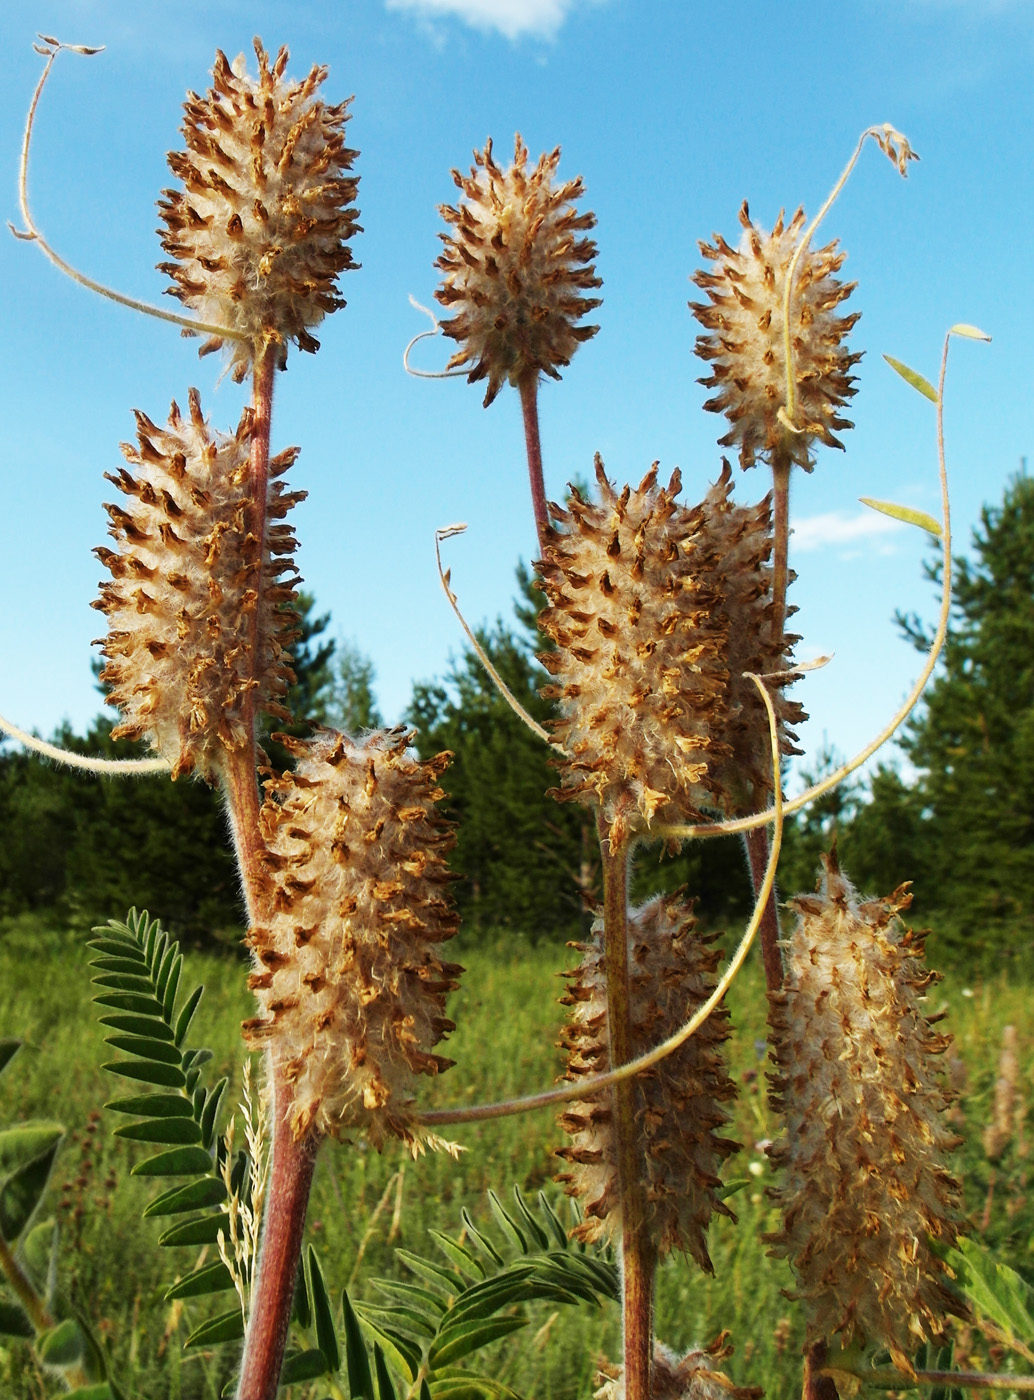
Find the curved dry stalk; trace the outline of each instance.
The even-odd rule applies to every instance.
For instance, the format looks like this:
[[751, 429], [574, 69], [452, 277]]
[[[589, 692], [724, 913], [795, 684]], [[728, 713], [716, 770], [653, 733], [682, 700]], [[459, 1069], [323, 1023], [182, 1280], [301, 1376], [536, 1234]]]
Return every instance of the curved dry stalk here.
[[[944, 339], [937, 393], [937, 446], [942, 505], [941, 541], [942, 547], [942, 593], [937, 627], [920, 674], [906, 700], [883, 730], [850, 760], [783, 806], [784, 815], [789, 815], [832, 790], [870, 758], [903, 724], [917, 704], [938, 660], [947, 635], [951, 603], [951, 569], [952, 565], [950, 507], [944, 448], [943, 412], [944, 387], [949, 346], [952, 335], [964, 333], [951, 328]], [[749, 817], [729, 819], [711, 824], [658, 826], [655, 830], [658, 836], [678, 839], [703, 838], [749, 831], [772, 823], [775, 818], [775, 807]]]
[[27, 748], [68, 767], [98, 774], [133, 775], [144, 775], [170, 771], [170, 765], [163, 758], [108, 760], [85, 756], [47, 742], [23, 730], [0, 715], [0, 730], [16, 740]]
[[441, 541], [465, 532], [467, 528], [466, 523], [459, 523], [435, 530], [435, 549], [439, 578], [448, 600], [476, 655], [502, 697], [527, 727], [551, 747], [560, 750], [560, 746], [551, 737], [546, 730], [532, 718], [505, 684], [458, 608], [457, 597], [450, 586], [451, 572], [443, 569], [440, 550]]
[[913, 1381], [895, 1370], [866, 1371], [829, 1367], [825, 1374], [848, 1377], [874, 1387], [897, 1391], [917, 1385], [1015, 1391], [1025, 1393], [1034, 1392], [1034, 1375], [1012, 1375], [1001, 1373], [937, 1370], [918, 1370]]
[[103, 48], [65, 44], [49, 36], [40, 35], [42, 45], [35, 45], [36, 52], [46, 56], [46, 62], [32, 97], [23, 136], [19, 169], [19, 204], [26, 229], [20, 230], [8, 223], [11, 233], [19, 240], [35, 243], [53, 265], [73, 281], [107, 299], [141, 313], [176, 325], [193, 333], [239, 340], [248, 339], [235, 330], [182, 316], [120, 293], [81, 273], [59, 255], [42, 235], [31, 214], [28, 199], [28, 162], [37, 106], [57, 54], [63, 50], [89, 56], [102, 52]]
[[425, 338], [433, 338], [440, 334], [440, 324], [434, 312], [420, 303], [410, 294], [408, 299], [411, 305], [429, 317], [434, 329], [419, 333], [412, 338], [405, 348], [403, 355], [403, 365], [406, 373], [414, 377], [429, 379], [445, 379], [455, 377], [467, 377], [468, 371], [463, 369], [448, 369], [440, 371], [426, 371], [413, 368], [409, 363], [409, 355], [416, 343]]
[[683, 1045], [707, 1019], [721, 1002], [740, 969], [755, 938], [772, 891], [782, 842], [784, 807], [781, 788], [777, 723], [771, 698], [760, 677], [752, 673], [746, 673], [759, 689], [768, 714], [773, 765], [774, 818], [769, 858], [748, 926], [729, 964], [712, 993], [685, 1024], [670, 1037], [639, 1057], [607, 1072], [581, 1078], [577, 1084], [561, 1086], [538, 1094], [492, 1104], [429, 1110], [419, 1115], [422, 1124], [439, 1125], [485, 1121], [584, 1098], [634, 1076], [658, 1063]]
[[854, 152], [824, 203], [805, 231], [793, 254], [787, 270], [783, 304], [783, 321], [784, 363], [786, 371], [786, 405], [779, 415], [785, 426], [793, 433], [803, 431], [794, 424], [796, 409], [796, 380], [790, 322], [790, 305], [796, 268], [818, 227], [839, 196], [852, 172], [867, 139], [872, 137], [888, 157], [893, 160], [902, 176], [907, 177], [907, 160], [919, 159], [904, 136], [887, 123], [865, 129], [859, 138]]

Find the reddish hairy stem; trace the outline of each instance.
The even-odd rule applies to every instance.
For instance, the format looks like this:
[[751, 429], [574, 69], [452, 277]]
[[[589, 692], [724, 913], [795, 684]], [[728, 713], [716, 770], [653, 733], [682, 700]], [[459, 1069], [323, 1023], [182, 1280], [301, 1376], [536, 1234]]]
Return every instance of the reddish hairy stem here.
[[[637, 1143], [634, 1080], [626, 1080], [612, 1087], [612, 1124], [616, 1151], [622, 1238], [622, 1292], [624, 1348], [624, 1383], [626, 1400], [649, 1400], [653, 1337], [653, 1283], [657, 1255], [648, 1231], [647, 1204]], [[627, 1062], [633, 1057], [628, 959], [627, 916], [627, 841], [613, 845], [601, 832], [601, 850], [604, 880], [604, 963], [606, 975], [609, 1053], [612, 1068]]]
[[[774, 884], [762, 916], [759, 932], [767, 990], [773, 993], [782, 989], [783, 971], [781, 952], [779, 947], [780, 931], [777, 902], [777, 892]], [[756, 828], [745, 833], [744, 840], [747, 852], [755, 898], [763, 885], [770, 852], [769, 835], [767, 828]]]
[[788, 562], [789, 518], [789, 491], [791, 464], [789, 457], [781, 452], [776, 452], [772, 463], [773, 479], [773, 562], [772, 599], [773, 604], [772, 625], [774, 638], [780, 642], [784, 634], [786, 614], [786, 598], [789, 579]]
[[822, 1373], [821, 1369], [826, 1359], [826, 1344], [821, 1342], [813, 1345], [805, 1351], [802, 1393], [802, 1400], [839, 1400], [839, 1392], [831, 1376]]
[[544, 555], [546, 544], [546, 532], [549, 524], [544, 482], [537, 396], [539, 374], [536, 369], [525, 374], [519, 382], [531, 492], [539, 550]]
[[[257, 686], [261, 636], [262, 601], [258, 596], [248, 620], [247, 644], [251, 662], [251, 679], [254, 683], [243, 701], [241, 720], [248, 737], [244, 748], [229, 754], [225, 782], [231, 827], [240, 869], [249, 919], [253, 922], [257, 919], [264, 873], [258, 860], [262, 847], [259, 823], [260, 800], [257, 775]], [[270, 341], [262, 350], [255, 363], [252, 400], [253, 424], [250, 455], [247, 529], [257, 543], [259, 569], [255, 592], [261, 593], [266, 544], [272, 401], [278, 346]]]
[[252, 1294], [250, 1317], [244, 1346], [237, 1400], [275, 1400], [284, 1356], [309, 1197], [320, 1137], [312, 1131], [296, 1141], [290, 1122], [291, 1087], [278, 1073], [274, 1073], [272, 1155], [269, 1188], [265, 1206], [263, 1235]]

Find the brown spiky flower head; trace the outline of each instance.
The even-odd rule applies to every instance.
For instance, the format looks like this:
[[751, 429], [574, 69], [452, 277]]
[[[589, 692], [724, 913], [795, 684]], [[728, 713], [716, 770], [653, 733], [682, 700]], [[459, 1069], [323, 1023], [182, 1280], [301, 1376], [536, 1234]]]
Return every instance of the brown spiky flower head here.
[[[733, 1352], [727, 1343], [728, 1333], [723, 1331], [709, 1346], [690, 1350], [681, 1356], [659, 1342], [655, 1342], [650, 1375], [650, 1400], [758, 1400], [763, 1393], [762, 1387], [739, 1387], [723, 1372], [717, 1369], [719, 1363]], [[601, 1368], [602, 1385], [594, 1394], [594, 1400], [625, 1400], [626, 1393], [622, 1367], [607, 1365]]]
[[[701, 253], [715, 268], [695, 273], [693, 281], [707, 293], [708, 302], [689, 304], [706, 333], [697, 338], [696, 353], [711, 365], [711, 373], [699, 382], [716, 391], [704, 408], [725, 414], [731, 427], [719, 444], [737, 448], [741, 467], [753, 467], [758, 457], [770, 462], [777, 451], [809, 472], [813, 465], [811, 447], [816, 440], [828, 446], [843, 447], [834, 432], [853, 426], [840, 412], [855, 390], [851, 369], [861, 357], [848, 351], [843, 341], [858, 319], [858, 314], [840, 315], [837, 309], [855, 287], [834, 277], [846, 257], [834, 243], [817, 250], [806, 248], [794, 269], [788, 325], [783, 313], [787, 281], [806, 219], [800, 208], [787, 226], [781, 215], [769, 234], [751, 222], [746, 201], [739, 214], [744, 233], [736, 249], [715, 233], [714, 244], [700, 243]], [[778, 417], [787, 411], [788, 350], [796, 400], [792, 431]]]
[[283, 740], [297, 759], [295, 771], [269, 781], [261, 818], [266, 847], [269, 918], [248, 932], [256, 969], [250, 980], [261, 1014], [244, 1025], [249, 1044], [269, 1051], [280, 1074], [294, 1086], [290, 1121], [297, 1138], [311, 1131], [338, 1136], [362, 1130], [378, 1148], [389, 1137], [401, 1138], [414, 1152], [440, 1141], [419, 1126], [412, 1109], [416, 1075], [435, 1075], [452, 1063], [432, 1051], [454, 1024], [445, 1017], [445, 998], [462, 968], [441, 959], [439, 945], [454, 935], [458, 923], [447, 893], [450, 877], [444, 858], [452, 843], [451, 829], [435, 810], [442, 793], [437, 783], [450, 754], [419, 762], [406, 751], [413, 735], [402, 728], [374, 733], [357, 742], [325, 729], [309, 741]]
[[560, 797], [600, 806], [613, 843], [647, 830], [654, 819], [685, 822], [719, 801], [717, 766], [728, 754], [722, 737], [727, 676], [725, 623], [716, 610], [715, 561], [702, 525], [703, 507], [688, 511], [675, 500], [682, 483], [677, 469], [667, 487], [658, 487], [656, 463], [635, 490], [614, 491], [597, 457], [598, 505], [572, 490], [566, 508], [550, 507], [555, 521], [539, 571], [549, 604], [540, 617], [540, 627], [556, 646], [539, 657], [557, 682], [542, 693], [559, 701], [560, 718], [552, 723], [562, 752]]
[[807, 1313], [809, 1343], [837, 1336], [845, 1345], [855, 1338], [888, 1349], [900, 1369], [913, 1373], [909, 1356], [923, 1340], [942, 1331], [944, 1317], [959, 1308], [942, 1282], [944, 1270], [932, 1244], [954, 1242], [961, 1190], [947, 1168], [948, 1154], [959, 1142], [944, 1120], [950, 1097], [933, 1065], [950, 1040], [936, 1033], [920, 1006], [924, 992], [936, 977], [922, 965], [922, 938], [907, 930], [896, 915], [911, 902], [903, 887], [887, 900], [862, 901], [838, 868], [835, 853], [827, 859], [817, 894], [790, 902], [799, 917], [787, 946], [785, 989], [770, 998], [776, 1072], [772, 1080], [774, 1108], [784, 1117], [785, 1137], [770, 1151], [774, 1163], [786, 1172], [782, 1186], [771, 1194], [783, 1212], [782, 1231], [768, 1238], [776, 1254], [790, 1260]]
[[298, 456], [294, 448], [271, 459], [264, 547], [251, 528], [249, 461], [252, 415], [246, 410], [234, 437], [212, 431], [203, 416], [197, 390], [190, 390], [188, 417], [173, 403], [167, 426], [161, 429], [142, 413], [137, 413], [137, 445], [121, 446], [128, 465], [107, 478], [128, 498], [126, 506], [107, 505], [116, 548], [95, 551], [111, 575], [93, 605], [107, 615], [108, 631], [102, 647], [107, 663], [100, 678], [111, 687], [108, 698], [124, 715], [112, 736], [146, 740], [171, 765], [174, 777], [194, 770], [214, 782], [227, 755], [247, 746], [256, 710], [287, 718], [281, 702], [293, 677], [286, 648], [296, 635], [294, 534], [282, 517], [305, 493], [288, 493], [277, 479]]
[[595, 215], [574, 208], [584, 193], [581, 178], [555, 184], [561, 149], [542, 155], [533, 169], [528, 167], [528, 149], [517, 135], [513, 163], [505, 172], [495, 161], [490, 138], [483, 151], [475, 151], [470, 176], [451, 172], [463, 198], [458, 205], [439, 208], [451, 231], [440, 235], [445, 247], [436, 265], [445, 275], [436, 299], [454, 313], [441, 329], [460, 344], [448, 367], [469, 366], [468, 382], [488, 379], [484, 405], [490, 404], [506, 381], [513, 385], [540, 372], [557, 379], [581, 343], [595, 335], [598, 326], [577, 323], [601, 302], [584, 292], [601, 286], [593, 265], [597, 245], [584, 235], [595, 226]]
[[[228, 339], [235, 380], [243, 379], [260, 347], [271, 340], [282, 346], [280, 366], [284, 366], [289, 340], [308, 352], [319, 348], [311, 330], [329, 313], [344, 305], [336, 290], [339, 274], [355, 267], [348, 240], [359, 230], [354, 202], [359, 180], [351, 173], [357, 153], [343, 142], [349, 102], [329, 106], [316, 96], [329, 71], [316, 65], [301, 82], [285, 79], [289, 51], [282, 47], [273, 61], [256, 38], [257, 77], [248, 76], [243, 55], [231, 64], [220, 50], [215, 57], [213, 85], [205, 97], [189, 93], [182, 128], [187, 150], [169, 154], [170, 169], [184, 188], [165, 191], [158, 207], [164, 227], [161, 246], [175, 260], [159, 265], [175, 282], [170, 292], [208, 324], [224, 326], [238, 338]], [[224, 340], [213, 336], [202, 346], [201, 354], [221, 347]]]
[[764, 675], [776, 710], [781, 752], [786, 756], [798, 754], [795, 727], [808, 719], [801, 705], [784, 693], [794, 677], [791, 651], [800, 638], [781, 629], [777, 636], [773, 624], [772, 520], [770, 495], [757, 505], [741, 506], [732, 499], [732, 469], [725, 460], [721, 475], [704, 500], [703, 526], [714, 562], [714, 585], [727, 642], [725, 657], [728, 673], [724, 738], [728, 754], [717, 770], [723, 808], [731, 815], [757, 810], [771, 797], [773, 778], [768, 720], [763, 701], [749, 674]]
[[[719, 1135], [729, 1116], [723, 1106], [736, 1092], [725, 1068], [723, 1045], [729, 1034], [727, 1009], [717, 1008], [690, 1039], [654, 1067], [635, 1076], [637, 1147], [647, 1197], [650, 1237], [662, 1254], [676, 1248], [690, 1254], [705, 1272], [713, 1272], [704, 1237], [712, 1214], [732, 1215], [718, 1196], [720, 1165], [739, 1145]], [[659, 896], [628, 916], [631, 1055], [641, 1054], [674, 1034], [712, 993], [720, 954], [712, 947], [713, 939], [697, 933], [691, 907], [676, 896]], [[559, 1178], [569, 1194], [583, 1200], [585, 1216], [574, 1232], [578, 1239], [593, 1240], [620, 1227], [616, 1146], [612, 1129], [611, 1092], [604, 1089], [570, 1105], [559, 1120], [572, 1142], [557, 1152], [570, 1166]], [[560, 1042], [569, 1052], [567, 1079], [574, 1080], [609, 1069], [606, 980], [603, 962], [602, 921], [598, 921], [579, 967], [573, 972], [564, 1003], [574, 1008]]]

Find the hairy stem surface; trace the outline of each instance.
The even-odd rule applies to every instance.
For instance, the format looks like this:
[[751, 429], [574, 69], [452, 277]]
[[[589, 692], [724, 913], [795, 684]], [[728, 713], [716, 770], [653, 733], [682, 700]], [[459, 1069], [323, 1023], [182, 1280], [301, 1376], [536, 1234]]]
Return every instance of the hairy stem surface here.
[[[657, 1256], [648, 1231], [646, 1195], [637, 1143], [634, 1080], [624, 1080], [612, 1088], [612, 1124], [616, 1150], [622, 1238], [622, 1282], [625, 1400], [648, 1400], [653, 1328], [653, 1282]], [[604, 881], [604, 964], [606, 972], [610, 1063], [613, 1068], [633, 1059], [627, 929], [627, 875], [629, 850], [626, 841], [613, 845], [605, 836], [601, 841]]]
[[252, 1309], [246, 1333], [237, 1400], [275, 1400], [284, 1355], [310, 1191], [320, 1138], [311, 1132], [296, 1141], [290, 1121], [291, 1087], [279, 1073], [274, 1072], [272, 1158], [261, 1248], [252, 1290]]
[[[230, 821], [240, 869], [249, 919], [257, 920], [264, 873], [258, 860], [262, 847], [259, 824], [260, 799], [257, 774], [257, 697], [261, 646], [261, 599], [258, 595], [247, 623], [247, 640], [253, 685], [243, 704], [242, 723], [248, 737], [245, 746], [228, 756], [226, 790]], [[263, 580], [266, 539], [273, 386], [278, 346], [272, 341], [265, 346], [255, 363], [252, 406], [254, 416], [249, 469], [248, 531], [256, 543], [259, 568], [255, 593], [260, 594]]]
[[522, 409], [531, 493], [539, 549], [544, 555], [546, 544], [546, 532], [548, 528], [548, 513], [545, 493], [537, 396], [539, 375], [537, 370], [525, 374], [520, 380], [519, 387]]

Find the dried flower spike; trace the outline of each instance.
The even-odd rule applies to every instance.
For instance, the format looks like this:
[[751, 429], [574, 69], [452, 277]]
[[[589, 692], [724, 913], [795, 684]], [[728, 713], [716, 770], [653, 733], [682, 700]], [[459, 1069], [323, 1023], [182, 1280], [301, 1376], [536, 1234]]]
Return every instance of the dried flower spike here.
[[[164, 225], [162, 248], [175, 260], [159, 265], [175, 282], [170, 292], [206, 322], [227, 326], [247, 339], [229, 341], [235, 380], [242, 380], [261, 346], [270, 340], [282, 345], [281, 368], [286, 361], [288, 340], [311, 352], [319, 347], [311, 332], [327, 315], [345, 304], [337, 294], [338, 275], [355, 267], [348, 241], [359, 228], [354, 206], [359, 181], [351, 172], [357, 153], [343, 144], [348, 102], [331, 106], [315, 97], [329, 70], [316, 65], [301, 83], [284, 79], [289, 51], [281, 47], [273, 63], [257, 38], [258, 78], [247, 75], [243, 55], [232, 64], [217, 50], [212, 87], [205, 98], [189, 93], [182, 130], [188, 149], [169, 155], [170, 168], [185, 188], [165, 191], [158, 208]], [[202, 345], [201, 354], [220, 348], [224, 342], [215, 336]]]
[[791, 901], [799, 919], [786, 948], [785, 990], [770, 998], [777, 1073], [772, 1079], [774, 1108], [784, 1117], [785, 1137], [769, 1151], [774, 1163], [785, 1171], [784, 1185], [771, 1193], [783, 1212], [783, 1230], [769, 1238], [775, 1254], [791, 1261], [807, 1312], [809, 1344], [838, 1334], [845, 1345], [855, 1338], [887, 1348], [900, 1369], [911, 1375], [910, 1355], [959, 1306], [942, 1282], [944, 1270], [929, 1242], [954, 1242], [961, 1190], [946, 1166], [948, 1154], [960, 1141], [944, 1121], [951, 1097], [934, 1071], [934, 1059], [950, 1042], [935, 1032], [921, 1010], [921, 996], [936, 976], [922, 965], [922, 936], [905, 929], [896, 914], [911, 902], [903, 887], [887, 900], [862, 902], [839, 870], [835, 852], [828, 858], [818, 894]]
[[601, 808], [613, 843], [648, 829], [653, 820], [682, 822], [719, 803], [716, 766], [729, 755], [722, 738], [727, 680], [724, 623], [716, 612], [715, 560], [702, 529], [703, 507], [691, 512], [674, 501], [682, 483], [677, 469], [667, 487], [658, 487], [656, 463], [634, 492], [628, 485], [619, 495], [611, 485], [597, 456], [598, 506], [572, 490], [566, 509], [550, 507], [559, 528], [551, 530], [545, 559], [539, 566], [549, 605], [539, 623], [557, 647], [539, 658], [557, 681], [542, 693], [559, 700], [560, 718], [552, 723], [563, 751], [561, 799], [580, 799]]
[[528, 152], [519, 135], [515, 139], [514, 163], [504, 172], [494, 159], [491, 139], [474, 156], [475, 164], [468, 177], [454, 170], [452, 176], [463, 197], [457, 207], [440, 206], [440, 212], [453, 231], [440, 235], [446, 247], [435, 264], [445, 275], [436, 299], [455, 313], [441, 328], [461, 345], [448, 364], [450, 368], [469, 365], [468, 382], [488, 379], [484, 405], [491, 404], [505, 381], [513, 385], [540, 372], [559, 379], [559, 368], [568, 365], [578, 346], [596, 333], [598, 326], [576, 324], [601, 301], [584, 293], [601, 285], [592, 262], [597, 252], [595, 243], [582, 235], [596, 225], [592, 212], [578, 213], [573, 203], [584, 194], [581, 178], [553, 184], [561, 153], [559, 147], [528, 170]]
[[412, 734], [401, 728], [369, 734], [361, 743], [325, 729], [309, 741], [281, 739], [298, 760], [295, 770], [267, 783], [268, 798], [262, 810], [271, 913], [267, 923], [248, 932], [257, 968], [250, 981], [262, 1013], [244, 1025], [248, 1043], [269, 1050], [281, 1075], [293, 1084], [292, 1126], [297, 1139], [311, 1130], [336, 1136], [363, 1129], [378, 1148], [389, 1137], [401, 1138], [414, 1151], [440, 1142], [416, 1121], [411, 1097], [416, 1074], [436, 1075], [452, 1063], [431, 1049], [454, 1025], [443, 1013], [461, 967], [440, 960], [438, 945], [454, 935], [458, 922], [446, 892], [451, 878], [443, 859], [452, 843], [451, 829], [434, 808], [442, 793], [437, 784], [450, 754], [419, 763], [406, 753]]
[[[692, 1255], [703, 1271], [714, 1273], [704, 1240], [712, 1214], [733, 1215], [718, 1196], [720, 1165], [740, 1146], [718, 1134], [728, 1117], [723, 1105], [735, 1096], [735, 1088], [726, 1071], [722, 1047], [729, 1034], [727, 1009], [717, 1008], [694, 1036], [652, 1069], [635, 1077], [636, 1113], [642, 1174], [646, 1187], [650, 1236], [662, 1254], [676, 1248]], [[713, 992], [720, 953], [711, 946], [714, 938], [697, 934], [691, 908], [677, 896], [659, 896], [628, 916], [631, 1052], [639, 1055], [676, 1032]], [[574, 1232], [577, 1239], [592, 1240], [619, 1227], [617, 1170], [609, 1090], [572, 1104], [558, 1120], [573, 1142], [556, 1153], [571, 1165], [559, 1178], [569, 1194], [584, 1200], [585, 1218]], [[601, 920], [582, 958], [562, 1001], [574, 1010], [560, 1042], [569, 1052], [567, 1079], [605, 1071], [610, 1067]]]
[[[815, 439], [831, 447], [843, 447], [834, 432], [853, 426], [839, 412], [856, 391], [851, 370], [861, 357], [846, 350], [843, 341], [860, 314], [838, 315], [837, 308], [856, 284], [839, 282], [834, 275], [845, 261], [835, 242], [819, 250], [806, 249], [796, 266], [789, 302], [789, 330], [783, 321], [788, 271], [805, 225], [803, 209], [785, 226], [782, 213], [769, 235], [753, 224], [745, 201], [739, 215], [745, 233], [737, 249], [715, 233], [713, 245], [699, 244], [704, 257], [716, 265], [713, 271], [698, 271], [692, 280], [709, 296], [707, 303], [689, 303], [695, 316], [707, 333], [698, 337], [695, 352], [711, 365], [711, 373], [699, 382], [717, 391], [704, 408], [725, 414], [731, 427], [719, 444], [738, 448], [740, 465], [747, 468], [779, 451], [809, 472], [813, 465], [811, 446]], [[787, 411], [787, 339], [797, 403], [792, 430], [779, 417]]]
[[[107, 661], [100, 678], [111, 686], [108, 698], [124, 715], [112, 736], [146, 740], [172, 766], [173, 777], [195, 770], [212, 783], [228, 753], [244, 749], [250, 738], [241, 712], [258, 676], [258, 708], [283, 719], [288, 715], [281, 702], [293, 677], [286, 648], [296, 636], [294, 538], [292, 527], [277, 522], [267, 527], [264, 556], [249, 526], [248, 472], [252, 417], [247, 409], [233, 437], [211, 431], [203, 416], [197, 390], [190, 390], [187, 420], [174, 402], [166, 429], [137, 412], [138, 446], [121, 446], [129, 467], [107, 477], [130, 500], [127, 508], [107, 505], [117, 549], [99, 548], [95, 552], [112, 576], [93, 605], [108, 616], [108, 632], [102, 648]], [[268, 493], [267, 519], [278, 522], [306, 493], [289, 493], [274, 479]], [[251, 657], [241, 623], [258, 609], [259, 657]], [[297, 457], [295, 448], [271, 460], [271, 479], [285, 471]]]
[[[758, 1400], [764, 1393], [761, 1387], [738, 1387], [722, 1372], [716, 1369], [717, 1365], [731, 1354], [732, 1348], [727, 1345], [728, 1332], [723, 1332], [707, 1347], [688, 1351], [682, 1357], [659, 1342], [655, 1344], [650, 1377], [650, 1400]], [[594, 1394], [594, 1400], [626, 1400], [622, 1367], [609, 1365], [601, 1368], [602, 1385]]]
[[771, 497], [745, 508], [732, 500], [732, 471], [726, 460], [721, 475], [704, 500], [703, 526], [715, 564], [714, 586], [727, 640], [726, 659], [728, 678], [724, 740], [730, 755], [716, 770], [724, 809], [731, 815], [764, 808], [771, 794], [772, 774], [768, 720], [762, 700], [748, 674], [786, 676], [770, 682], [779, 726], [781, 752], [786, 756], [799, 754], [794, 727], [808, 719], [801, 705], [783, 693], [791, 680], [793, 647], [801, 638], [774, 630]]

